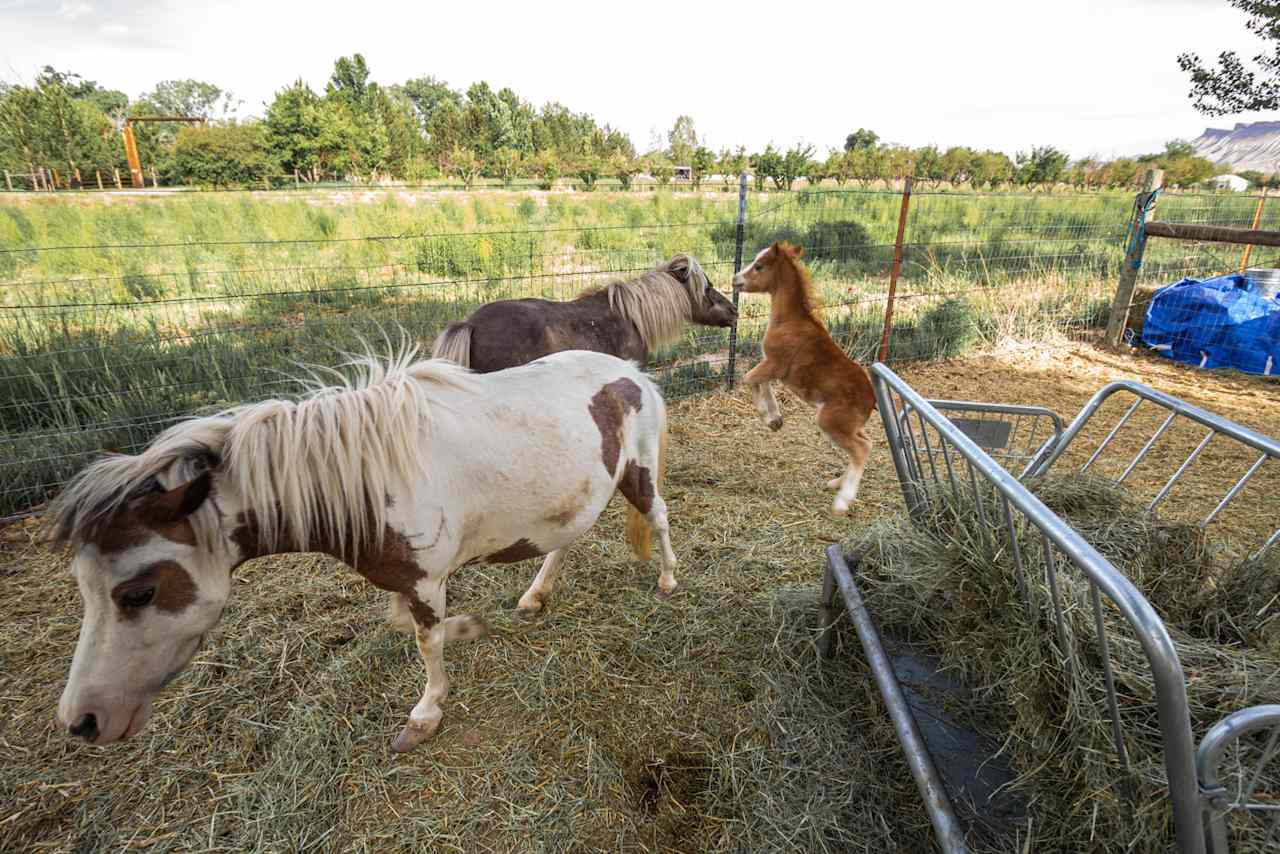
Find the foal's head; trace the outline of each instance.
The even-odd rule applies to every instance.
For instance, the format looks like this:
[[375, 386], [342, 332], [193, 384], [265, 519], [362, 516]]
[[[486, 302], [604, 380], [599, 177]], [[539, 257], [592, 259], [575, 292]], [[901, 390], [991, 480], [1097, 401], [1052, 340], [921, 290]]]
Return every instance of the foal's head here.
[[154, 475], [139, 470], [137, 457], [117, 456], [100, 461], [70, 486], [53, 510], [52, 535], [73, 548], [72, 570], [84, 604], [84, 617], [70, 672], [58, 709], [58, 721], [73, 734], [95, 744], [106, 744], [136, 734], [147, 724], [154, 696], [190, 662], [205, 635], [219, 620], [230, 589], [230, 572], [241, 553], [217, 523], [227, 503], [215, 501], [214, 459], [205, 455], [177, 458]]
[[708, 326], [727, 327], [731, 326], [737, 318], [738, 312], [732, 302], [712, 286], [708, 277], [697, 262], [688, 255], [681, 254], [674, 257], [665, 267], [665, 271], [685, 285], [686, 292], [690, 303], [690, 319], [695, 323]]
[[803, 254], [803, 247], [783, 242], [776, 242], [760, 252], [748, 266], [736, 274], [733, 280], [733, 286], [745, 292], [773, 294], [779, 286], [791, 283], [798, 273], [799, 261]]

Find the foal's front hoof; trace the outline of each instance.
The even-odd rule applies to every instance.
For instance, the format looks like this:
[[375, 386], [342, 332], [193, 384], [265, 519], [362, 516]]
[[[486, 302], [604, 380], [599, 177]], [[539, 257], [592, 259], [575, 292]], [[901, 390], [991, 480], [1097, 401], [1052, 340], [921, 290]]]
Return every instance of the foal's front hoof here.
[[410, 723], [403, 728], [392, 744], [392, 750], [396, 753], [406, 753], [413, 750], [422, 743], [432, 737], [438, 729], [438, 721], [434, 726], [424, 727], [417, 727]]
[[837, 516], [842, 516], [846, 515], [850, 507], [850, 502], [837, 497], [833, 503], [831, 509], [832, 513]]
[[771, 419], [767, 422], [767, 426], [771, 431], [776, 432], [782, 428], [783, 424], [783, 419], [780, 415]]

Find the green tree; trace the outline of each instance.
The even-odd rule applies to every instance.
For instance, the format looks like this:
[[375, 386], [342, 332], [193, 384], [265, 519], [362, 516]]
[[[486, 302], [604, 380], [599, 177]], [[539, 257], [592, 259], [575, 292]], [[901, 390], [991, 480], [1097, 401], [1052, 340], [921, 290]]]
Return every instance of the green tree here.
[[971, 168], [971, 182], [975, 188], [988, 187], [993, 189], [1013, 180], [1015, 172], [1015, 165], [1004, 153], [987, 150], [975, 156]]
[[606, 166], [607, 173], [619, 181], [623, 190], [630, 190], [635, 176], [641, 171], [641, 164], [633, 157], [621, 151], [616, 151], [610, 154]]
[[266, 128], [260, 123], [187, 127], [179, 131], [174, 149], [173, 166], [175, 176], [179, 181], [211, 186], [216, 188], [257, 184], [278, 173], [278, 165], [274, 162], [268, 147]]
[[490, 167], [494, 175], [502, 180], [504, 186], [510, 186], [513, 180], [519, 176], [522, 163], [520, 152], [513, 148], [503, 147], [495, 151], [490, 162]]
[[722, 150], [718, 158], [717, 167], [724, 181], [726, 191], [737, 187], [740, 175], [748, 171], [750, 167], [749, 159], [746, 154], [745, 147], [740, 146], [735, 153], [726, 148]]
[[0, 98], [0, 160], [15, 171], [34, 171], [40, 168], [56, 168], [69, 179], [79, 167], [92, 168], [118, 163], [119, 149], [114, 127], [111, 122], [92, 100], [78, 100], [72, 96], [77, 87], [66, 85], [69, 77], [50, 69], [37, 77], [34, 87], [10, 86]]
[[943, 180], [945, 176], [942, 165], [942, 158], [936, 146], [930, 145], [918, 149], [913, 153], [914, 167], [914, 177], [921, 179], [935, 186]]
[[692, 117], [686, 115], [679, 115], [667, 136], [669, 145], [668, 154], [675, 165], [690, 166], [692, 158], [698, 146], [698, 141]]
[[694, 151], [690, 161], [692, 181], [696, 190], [700, 187], [703, 180], [715, 168], [716, 158], [714, 152], [704, 146], [698, 146]]
[[964, 184], [971, 180], [974, 164], [978, 154], [967, 147], [959, 146], [950, 147], [942, 154], [939, 166], [943, 179], [955, 187]]
[[604, 164], [599, 156], [591, 151], [578, 157], [573, 165], [573, 172], [580, 181], [582, 188], [589, 192], [594, 190], [599, 179], [604, 169]]
[[661, 152], [652, 152], [646, 159], [646, 167], [649, 173], [656, 181], [660, 188], [665, 188], [670, 185], [674, 174], [674, 164], [667, 155]]
[[1052, 185], [1060, 180], [1068, 162], [1067, 154], [1051, 146], [1032, 147], [1031, 152], [1020, 152], [1016, 155], [1017, 171], [1017, 180], [1024, 185]]
[[535, 157], [533, 165], [533, 172], [540, 180], [540, 187], [545, 190], [549, 190], [553, 188], [561, 173], [559, 158], [553, 150], [543, 150]]
[[843, 187], [845, 183], [853, 177], [853, 159], [849, 156], [850, 152], [842, 151], [832, 151], [828, 156], [823, 168], [826, 175], [834, 179], [839, 187]]
[[477, 179], [481, 176], [483, 167], [482, 162], [475, 152], [467, 148], [457, 147], [450, 152], [448, 163], [448, 174], [462, 181], [466, 189], [471, 189]]
[[326, 97], [344, 102], [356, 113], [365, 112], [378, 85], [369, 81], [370, 74], [365, 58], [358, 52], [349, 57], [339, 57], [335, 62], [333, 71], [326, 87]]
[[825, 162], [810, 158], [804, 167], [801, 174], [806, 180], [807, 187], [819, 187], [828, 176], [826, 169]]
[[1266, 185], [1267, 175], [1257, 170], [1244, 170], [1236, 173], [1241, 177], [1249, 181], [1252, 188], [1260, 188]]
[[781, 187], [783, 167], [783, 157], [770, 143], [763, 152], [753, 156], [751, 164], [755, 174], [757, 192], [764, 189], [763, 183], [765, 179], [773, 180], [776, 186]]
[[163, 80], [150, 92], [142, 96], [134, 106], [141, 114], [154, 115], [198, 116], [213, 119], [223, 119], [228, 117], [240, 103], [233, 94], [211, 83], [191, 79]]
[[874, 132], [860, 127], [858, 130], [850, 134], [846, 138], [844, 148], [846, 152], [855, 150], [875, 148], [879, 142], [879, 136]]
[[1267, 43], [1267, 50], [1252, 58], [1257, 70], [1251, 68], [1233, 50], [1220, 53], [1217, 68], [1207, 67], [1196, 53], [1182, 53], [1178, 58], [1180, 69], [1189, 74], [1191, 85], [1190, 96], [1196, 110], [1209, 115], [1222, 115], [1250, 111], [1270, 111], [1280, 108], [1280, 4], [1271, 0], [1229, 0], [1230, 4], [1247, 15], [1246, 28]]

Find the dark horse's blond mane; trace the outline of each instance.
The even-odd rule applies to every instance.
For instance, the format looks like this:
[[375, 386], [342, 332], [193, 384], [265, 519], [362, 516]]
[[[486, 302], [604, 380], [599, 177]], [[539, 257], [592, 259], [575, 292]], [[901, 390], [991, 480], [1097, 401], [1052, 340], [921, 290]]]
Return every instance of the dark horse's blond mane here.
[[[607, 292], [610, 308], [634, 324], [648, 350], [652, 351], [679, 338], [685, 324], [691, 320], [693, 306], [705, 307], [708, 282], [706, 275], [696, 260], [681, 253], [664, 264], [636, 278], [588, 288], [579, 294], [578, 300]], [[683, 283], [674, 272], [682, 265], [687, 269]]]

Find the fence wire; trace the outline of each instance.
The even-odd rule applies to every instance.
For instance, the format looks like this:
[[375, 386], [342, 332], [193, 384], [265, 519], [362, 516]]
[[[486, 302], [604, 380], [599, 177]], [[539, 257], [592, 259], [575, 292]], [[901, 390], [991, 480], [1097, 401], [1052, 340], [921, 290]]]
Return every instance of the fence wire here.
[[[97, 239], [66, 239], [16, 209], [4, 210], [21, 239], [0, 247], [0, 516], [37, 506], [100, 450], [136, 452], [168, 423], [197, 411], [289, 393], [296, 363], [335, 364], [348, 352], [400, 326], [427, 350], [439, 330], [486, 302], [513, 297], [572, 298], [587, 288], [637, 276], [682, 251], [697, 257], [717, 288], [729, 293], [738, 229], [732, 200], [692, 198], [679, 207], [657, 195], [642, 202], [623, 198], [607, 224], [577, 225], [575, 211], [558, 198], [519, 200], [515, 216], [477, 196], [469, 209], [451, 199], [414, 216], [414, 226], [395, 234], [364, 205], [342, 212], [369, 236], [355, 235], [327, 209], [291, 201], [283, 223], [262, 224], [249, 198], [231, 201], [246, 239], [238, 239], [208, 202], [196, 199], [177, 226], [146, 204], [107, 208], [91, 223], [81, 208], [50, 217], [66, 233]], [[1123, 238], [1132, 200], [1128, 194], [944, 193], [927, 190], [912, 194], [889, 360], [952, 356], [982, 341], [1056, 333], [1077, 334], [1103, 325], [1123, 255]], [[746, 259], [777, 239], [803, 244], [831, 332], [855, 359], [870, 363], [881, 336], [901, 195], [889, 190], [818, 190], [750, 195], [741, 248]], [[677, 345], [655, 356], [650, 368], [670, 398], [729, 385], [730, 331], [691, 325]], [[739, 376], [756, 361], [768, 313], [768, 298], [743, 294], [735, 348]], [[1218, 224], [1251, 224], [1253, 201], [1216, 197], [1173, 197], [1180, 215]], [[1203, 270], [1218, 261], [1212, 249], [1180, 247], [1158, 270]]]

